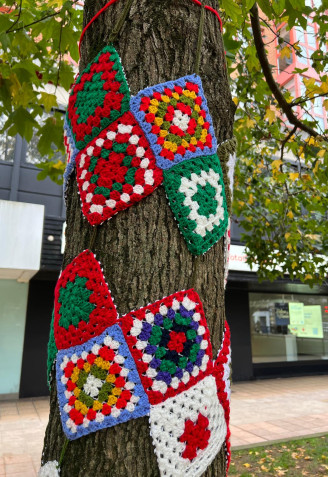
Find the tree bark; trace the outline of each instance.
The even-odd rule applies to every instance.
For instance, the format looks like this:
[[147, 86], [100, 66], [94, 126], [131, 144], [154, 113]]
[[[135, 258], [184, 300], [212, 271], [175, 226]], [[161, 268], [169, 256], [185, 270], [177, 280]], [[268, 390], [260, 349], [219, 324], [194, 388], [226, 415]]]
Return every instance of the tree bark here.
[[[224, 256], [223, 239], [202, 256], [195, 257], [189, 252], [179, 231], [166, 198], [164, 189], [161, 185], [155, 192], [127, 210], [119, 213], [99, 228], [93, 250], [103, 267], [105, 277], [113, 296], [120, 315], [139, 308], [177, 291], [194, 287], [202, 300], [211, 335], [214, 357], [218, 350], [222, 336], [225, 316], [224, 305]], [[121, 57], [132, 95], [145, 87], [181, 77], [194, 72], [199, 21], [201, 9], [189, 0], [139, 0], [134, 2], [115, 44]], [[104, 476], [125, 477], [129, 476], [158, 477], [159, 472], [149, 429], [148, 417], [144, 417], [97, 432], [69, 443], [61, 469], [61, 476], [79, 477]], [[218, 21], [212, 13], [206, 11], [200, 70], [200, 74], [219, 143], [232, 137], [234, 105], [231, 99], [225, 63], [224, 52]], [[71, 177], [68, 190], [66, 245], [63, 267], [88, 246], [92, 229], [82, 216], [75, 178]], [[81, 69], [107, 44], [107, 39], [123, 8], [125, 2], [118, 2], [101, 15], [88, 30], [82, 44]], [[61, 428], [55, 385], [51, 391], [51, 404], [49, 424], [46, 431], [42, 461], [58, 460], [65, 437]], [[220, 477], [225, 475], [225, 456], [222, 448], [217, 457], [205, 473], [206, 477]], [[105, 0], [85, 0], [84, 25], [105, 4]], [[217, 3], [212, 0], [208, 4], [213, 6]]]

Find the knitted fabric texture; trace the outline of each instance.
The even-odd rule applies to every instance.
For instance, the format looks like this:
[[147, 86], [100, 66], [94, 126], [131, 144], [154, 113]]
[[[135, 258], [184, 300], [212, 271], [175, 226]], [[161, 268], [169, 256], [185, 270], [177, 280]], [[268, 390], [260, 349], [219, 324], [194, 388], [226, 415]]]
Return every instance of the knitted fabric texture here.
[[212, 372], [212, 351], [208, 328], [201, 301], [197, 293], [192, 289], [173, 294], [141, 309], [130, 313], [120, 319], [120, 323], [138, 370], [143, 385], [151, 404], [159, 403], [170, 397], [174, 396], [189, 388]]
[[216, 154], [185, 161], [164, 172], [164, 185], [168, 199], [181, 233], [185, 239], [189, 250], [196, 255], [203, 254], [223, 236], [227, 227], [228, 216], [222, 172], [219, 159]]
[[60, 470], [58, 467], [58, 463], [55, 459], [54, 461], [49, 461], [44, 464], [40, 469], [38, 473], [38, 477], [59, 477], [60, 475]]
[[49, 389], [50, 389], [51, 383], [51, 374], [52, 370], [55, 360], [58, 349], [57, 348], [54, 336], [54, 312], [53, 310], [52, 315], [50, 327], [49, 338], [47, 350], [47, 380]]
[[117, 312], [99, 264], [91, 251], [87, 250], [78, 255], [65, 269], [62, 273], [56, 285], [55, 292], [55, 302], [54, 335], [57, 348], [61, 349], [80, 344], [87, 341], [96, 334], [98, 335], [104, 331], [107, 327], [117, 322]]
[[141, 384], [136, 367], [119, 326], [114, 325], [105, 330], [102, 334], [80, 345], [58, 352], [56, 369], [58, 398], [63, 429], [67, 437], [72, 440], [100, 429], [110, 427], [129, 420], [147, 415], [149, 411], [149, 402]]
[[163, 403], [151, 407], [150, 414], [150, 429], [154, 444], [161, 476], [170, 477], [182, 477], [186, 476], [195, 477], [201, 476], [214, 459], [225, 440], [227, 432], [224, 410], [218, 398], [214, 376], [207, 376], [191, 388], [174, 397], [168, 399]]
[[83, 213], [91, 225], [96, 225], [100, 224], [114, 215], [132, 205], [152, 193], [157, 186], [163, 181], [162, 171], [156, 166], [155, 159], [147, 141], [141, 129], [130, 112], [127, 112], [99, 134], [76, 158], [77, 172], [77, 178]]
[[227, 430], [227, 433], [225, 442], [227, 463], [226, 467], [228, 472], [231, 459], [230, 430], [229, 426], [230, 416], [230, 398], [231, 394], [230, 385], [230, 375], [231, 371], [230, 367], [231, 363], [231, 351], [230, 330], [227, 321], [225, 323], [225, 331], [221, 347], [218, 353], [218, 356], [214, 364], [214, 376], [216, 381], [218, 397], [221, 404], [223, 406]]
[[231, 222], [230, 217], [228, 220], [228, 224], [227, 229], [225, 233], [224, 240], [224, 287], [226, 287], [228, 279], [229, 269], [229, 260], [231, 241]]
[[144, 131], [156, 158], [157, 165], [163, 169], [167, 169], [182, 161], [196, 157], [215, 153], [217, 145], [211, 117], [209, 113], [200, 77], [191, 75], [144, 89], [130, 99], [131, 110]]
[[130, 91], [124, 75], [120, 59], [117, 52], [113, 46], [106, 46], [86, 68], [78, 77], [72, 89], [69, 99], [67, 113], [67, 121], [71, 129], [75, 144], [77, 149], [82, 149], [105, 128], [121, 116], [125, 112], [129, 110]]
[[66, 117], [65, 116], [64, 127], [64, 144], [66, 152], [66, 158], [67, 165], [64, 174], [64, 192], [66, 191], [67, 185], [68, 180], [70, 175], [73, 171], [75, 166], [75, 160], [78, 153], [79, 152], [75, 145], [74, 139]]

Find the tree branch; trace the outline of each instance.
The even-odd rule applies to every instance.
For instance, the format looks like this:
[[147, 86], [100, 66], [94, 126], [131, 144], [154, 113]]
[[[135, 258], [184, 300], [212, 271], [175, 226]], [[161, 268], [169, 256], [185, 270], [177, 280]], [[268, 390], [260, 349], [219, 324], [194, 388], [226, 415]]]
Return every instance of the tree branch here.
[[11, 26], [7, 31], [6, 33], [10, 32], [14, 26], [18, 23], [21, 15], [22, 5], [22, 0], [20, 0], [19, 11], [17, 17], [17, 18]]
[[297, 99], [293, 100], [290, 104], [293, 106], [296, 106], [301, 104], [312, 100], [321, 97], [327, 97], [328, 95], [328, 93], [322, 93], [315, 95], [311, 97], [309, 97], [309, 96], [305, 98]]
[[283, 112], [285, 113], [290, 123], [300, 129], [312, 136], [315, 137], [319, 135], [316, 131], [298, 119], [293, 112], [291, 104], [287, 102], [273, 77], [270, 65], [266, 54], [264, 42], [263, 42], [258, 9], [256, 2], [250, 10], [251, 15], [250, 16], [255, 45], [259, 61], [261, 65], [264, 76], [269, 87]]

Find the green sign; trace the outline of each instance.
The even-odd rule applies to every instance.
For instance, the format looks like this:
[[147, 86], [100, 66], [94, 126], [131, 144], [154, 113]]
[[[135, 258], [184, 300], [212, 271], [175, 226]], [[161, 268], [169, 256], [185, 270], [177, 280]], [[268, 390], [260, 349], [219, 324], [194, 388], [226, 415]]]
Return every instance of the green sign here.
[[289, 328], [290, 332], [298, 337], [307, 338], [316, 338], [323, 339], [323, 334], [322, 319], [321, 306], [319, 305], [304, 306], [304, 303], [289, 303], [290, 321]]

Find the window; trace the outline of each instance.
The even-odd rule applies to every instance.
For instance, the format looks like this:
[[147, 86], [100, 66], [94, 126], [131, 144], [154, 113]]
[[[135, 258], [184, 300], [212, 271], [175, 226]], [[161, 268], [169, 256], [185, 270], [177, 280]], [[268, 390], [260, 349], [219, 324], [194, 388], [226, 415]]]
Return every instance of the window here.
[[[31, 164], [37, 164], [45, 160], [41, 155], [38, 150], [37, 146], [38, 144], [39, 138], [34, 134], [32, 138], [28, 144], [27, 145], [25, 160], [26, 163]], [[61, 159], [62, 159], [62, 156], [60, 152], [57, 152], [52, 158], [52, 160]], [[40, 120], [41, 125], [46, 120], [49, 115], [50, 114], [44, 113], [41, 119]]]
[[311, 57], [315, 50], [317, 50], [317, 39], [316, 37], [318, 28], [317, 25], [309, 23], [312, 21], [311, 18], [308, 18], [308, 23], [306, 29], [307, 30], [303, 30], [299, 27], [295, 28], [295, 32], [296, 40], [298, 43], [300, 49], [298, 53], [296, 54], [297, 62], [303, 65], [307, 65], [309, 68], [312, 64]]
[[319, 295], [279, 294], [249, 293], [249, 300], [251, 330], [252, 358], [254, 363], [285, 361], [297, 361], [319, 359], [328, 359], [328, 297]]
[[[314, 102], [314, 105], [310, 100], [304, 103], [304, 109], [300, 109], [301, 117], [302, 119], [306, 119], [310, 121], [316, 121], [318, 125], [319, 132], [321, 133], [325, 131], [326, 127], [325, 120], [326, 122], [327, 115], [326, 111], [323, 105], [324, 98], [320, 97], [317, 97]], [[305, 93], [306, 89], [303, 83], [301, 83], [301, 95], [305, 97]]]
[[[14, 154], [16, 138], [14, 137], [9, 136], [6, 131], [6, 133], [0, 135], [0, 159], [1, 161], [12, 162], [14, 161]], [[7, 119], [7, 117], [3, 115], [4, 116], [0, 116], [0, 129], [2, 129]]]
[[[290, 33], [291, 32], [287, 31], [286, 26], [284, 26], [279, 30], [279, 34], [280, 42], [279, 43], [280, 47], [279, 49], [280, 51], [290, 43]], [[280, 73], [286, 69], [293, 61], [293, 55], [291, 52], [291, 56], [288, 58], [284, 56], [282, 59], [279, 55], [278, 58], [278, 65], [279, 73]]]

